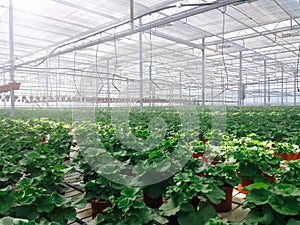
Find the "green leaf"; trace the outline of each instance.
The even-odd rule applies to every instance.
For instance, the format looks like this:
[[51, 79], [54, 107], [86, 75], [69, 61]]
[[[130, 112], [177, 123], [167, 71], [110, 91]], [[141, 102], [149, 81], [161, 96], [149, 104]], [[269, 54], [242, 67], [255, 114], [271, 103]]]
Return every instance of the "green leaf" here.
[[0, 214], [2, 214], [8, 210], [13, 206], [15, 199], [15, 197], [11, 195], [3, 195], [1, 196], [0, 197]]
[[141, 196], [142, 192], [141, 194], [141, 189], [139, 188], [135, 188], [128, 187], [124, 188], [121, 192], [121, 195], [123, 195], [130, 198], [134, 198], [137, 195]]
[[53, 193], [53, 196], [52, 194], [54, 204], [59, 207], [62, 206], [68, 206], [69, 204], [69, 200], [65, 197], [61, 195], [60, 195], [57, 193]]
[[261, 182], [256, 182], [243, 188], [244, 189], [250, 191], [254, 189], [268, 189], [269, 185], [267, 183]]
[[36, 220], [38, 219], [40, 215], [37, 211], [35, 207], [36, 206], [30, 205], [32, 206], [19, 206], [14, 209], [16, 214], [16, 217], [22, 218], [30, 220]]
[[258, 210], [252, 209], [251, 210], [247, 216], [247, 221], [254, 223], [259, 222], [260, 222], [267, 225], [272, 223], [270, 222], [272, 222], [274, 218], [273, 213], [273, 211], [270, 206], [266, 205], [264, 205], [263, 207], [262, 205], [262, 210]]
[[300, 196], [300, 189], [294, 185], [292, 184], [286, 184], [280, 183], [273, 189], [275, 189], [275, 193], [281, 195], [285, 197], [290, 196]]
[[163, 203], [159, 209], [162, 213], [162, 215], [168, 216], [175, 215], [180, 209], [180, 205], [175, 204], [175, 203], [172, 198], [170, 199], [169, 199], [164, 203]]
[[37, 207], [37, 211], [40, 213], [45, 212], [51, 212], [54, 208], [54, 198], [52, 196], [48, 195], [42, 195], [41, 197], [40, 195], [35, 203]]
[[207, 193], [206, 196], [211, 202], [215, 204], [219, 204], [221, 201], [221, 200], [226, 198], [224, 190], [220, 189], [218, 186], [214, 185], [213, 184], [213, 189], [212, 191]]
[[300, 220], [290, 219], [287, 223], [286, 225], [300, 225]]
[[189, 203], [186, 203], [182, 205], [180, 212], [179, 212], [177, 217], [179, 225], [183, 225], [200, 224], [204, 224], [211, 218], [217, 216], [217, 214], [212, 206], [207, 203], [200, 203], [200, 209], [199, 211], [195, 211], [194, 207]]
[[23, 225], [28, 224], [28, 220], [24, 219], [15, 218], [9, 217], [5, 217], [1, 219], [0, 220], [0, 224], [3, 225], [9, 225], [18, 224], [18, 225], [25, 224]]
[[36, 199], [37, 198], [33, 196], [29, 196], [29, 197], [24, 198], [26, 199], [21, 199], [20, 204], [23, 205], [31, 205]]
[[55, 208], [53, 208], [55, 209], [48, 214], [48, 215], [51, 220], [57, 222], [61, 224], [66, 224], [67, 220], [74, 221], [76, 218], [76, 212], [74, 208], [70, 207], [66, 208], [59, 207]]
[[135, 207], [136, 209], [145, 207], [145, 203], [141, 201], [134, 201], [132, 205], [134, 209]]
[[130, 202], [128, 198], [124, 198], [122, 199], [118, 202], [118, 206], [125, 214], [130, 208]]
[[239, 170], [242, 175], [242, 176], [246, 177], [250, 177], [254, 176], [257, 172], [258, 170], [257, 166], [251, 163], [247, 163], [249, 164], [244, 164], [240, 165], [240, 166]]
[[159, 224], [164, 225], [162, 224], [167, 224], [168, 223], [168, 219], [159, 215], [160, 214], [156, 214], [154, 218], [154, 221]]
[[268, 190], [262, 189], [253, 189], [247, 196], [247, 201], [254, 203], [257, 205], [262, 205], [267, 203], [268, 201], [268, 200], [270, 193]]
[[286, 198], [276, 195], [272, 195], [269, 199], [269, 203], [272, 208], [277, 212], [284, 215], [298, 215], [300, 206], [300, 203], [294, 198]]
[[7, 188], [0, 189], [0, 196], [5, 195], [13, 188], [9, 185], [10, 186], [5, 187]]

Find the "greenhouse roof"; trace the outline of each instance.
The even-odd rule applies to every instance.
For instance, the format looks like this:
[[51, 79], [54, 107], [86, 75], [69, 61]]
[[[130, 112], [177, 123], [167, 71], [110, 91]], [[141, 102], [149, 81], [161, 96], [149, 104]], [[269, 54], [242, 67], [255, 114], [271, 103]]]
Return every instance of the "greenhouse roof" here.
[[[104, 96], [116, 94], [128, 81], [139, 80], [141, 75], [141, 61], [144, 79], [150, 80], [152, 85], [162, 88], [165, 83], [173, 83], [180, 86], [190, 98], [196, 98], [204, 87], [211, 97], [227, 91], [226, 100], [238, 101], [237, 92], [241, 86], [240, 79], [243, 74], [243, 84], [253, 87], [247, 96], [254, 96], [260, 92], [255, 89], [264, 89], [259, 82], [276, 84], [269, 88], [269, 95], [276, 96], [283, 88], [278, 90], [276, 81], [285, 82], [286, 96], [294, 92], [292, 81], [297, 77], [297, 62], [299, 58], [300, 26], [300, 8], [298, 0], [257, 0], [253, 1], [233, 0], [212, 1], [208, 0], [154, 0], [150, 1], [134, 0], [84, 0], [12, 0], [13, 35], [10, 36], [10, 19], [9, 0], [0, 2], [0, 84], [6, 84], [11, 78], [9, 73], [12, 67], [15, 69], [15, 80], [22, 83], [19, 95], [50, 96], [67, 96], [72, 97], [79, 92], [83, 76], [98, 80], [94, 91]], [[13, 45], [13, 62], [10, 60]], [[266, 97], [266, 89], [262, 96]]]

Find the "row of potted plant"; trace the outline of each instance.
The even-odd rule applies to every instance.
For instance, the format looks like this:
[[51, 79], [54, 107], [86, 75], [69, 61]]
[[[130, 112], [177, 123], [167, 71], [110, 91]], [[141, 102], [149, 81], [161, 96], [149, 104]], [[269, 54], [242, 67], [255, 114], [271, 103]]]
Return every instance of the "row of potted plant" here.
[[11, 82], [5, 85], [1, 85], [0, 88], [0, 93], [5, 92], [7, 92], [11, 90], [19, 90], [20, 88], [20, 84], [22, 83], [16, 82]]
[[[185, 153], [189, 154], [190, 159], [183, 170], [175, 175], [167, 185], [161, 185], [163, 182], [145, 188], [142, 193], [146, 193], [147, 197], [143, 196], [146, 207], [149, 199], [159, 199], [156, 207], [160, 207], [161, 216], [165, 217], [174, 223], [185, 224], [183, 221], [189, 221], [188, 214], [192, 218], [204, 217], [196, 210], [199, 210], [199, 204], [204, 208], [208, 207], [213, 212], [223, 210], [218, 209], [220, 203], [225, 199], [226, 195], [230, 196], [232, 193], [232, 187], [240, 183], [241, 178], [251, 178], [252, 182], [262, 181], [268, 183], [276, 181], [273, 175], [277, 176], [282, 173], [282, 169], [280, 165], [282, 158], [274, 156], [274, 149], [283, 150], [282, 145], [289, 148], [291, 146], [282, 143], [266, 142], [262, 141], [258, 135], [252, 134], [242, 138], [238, 138], [233, 136], [226, 136], [218, 131], [214, 134], [210, 133], [206, 139], [201, 138], [193, 133], [193, 131], [188, 131], [193, 134], [191, 140], [185, 143], [187, 147]], [[103, 144], [107, 147], [107, 151], [116, 156], [126, 156], [126, 158], [118, 158], [124, 160], [128, 163], [136, 163], [140, 160], [144, 160], [143, 166], [151, 166], [147, 164], [157, 156], [161, 161], [165, 160], [164, 155], [173, 151], [175, 146], [178, 148], [178, 141], [174, 141], [177, 136], [173, 134], [162, 140], [159, 148], [148, 151], [146, 155], [142, 153], [133, 154], [130, 149], [119, 142], [114, 133], [116, 128], [101, 125], [97, 127], [99, 134], [102, 138]], [[122, 191], [125, 187], [120, 186], [104, 179], [95, 173], [88, 163], [81, 160], [81, 168], [84, 174], [88, 175], [91, 180], [86, 180], [85, 188], [88, 198], [97, 201], [106, 200], [110, 200], [111, 207], [107, 212], [110, 214], [100, 215], [102, 221], [114, 221], [114, 201], [119, 199]], [[212, 152], [215, 160], [212, 165], [204, 168], [199, 164], [204, 163], [210, 163], [210, 156], [209, 152], [215, 150], [209, 146], [211, 139], [213, 143], [217, 142], [222, 145], [216, 151]], [[204, 156], [196, 157], [194, 154], [203, 152]], [[231, 210], [231, 203], [228, 203], [226, 211]], [[133, 177], [137, 175], [134, 168], [131, 172]], [[149, 132], [142, 132], [140, 127], [139, 133], [149, 135]], [[228, 185], [231, 189], [226, 193], [225, 191]], [[122, 170], [116, 170], [112, 173], [120, 173]], [[209, 194], [209, 190], [217, 192], [213, 194]], [[175, 198], [179, 198], [182, 202], [177, 202]], [[207, 222], [212, 215], [208, 214]], [[291, 148], [297, 151], [297, 146]], [[200, 201], [202, 197], [206, 201]], [[161, 201], [164, 196], [165, 202]], [[191, 195], [184, 195], [189, 192]], [[221, 136], [221, 141], [217, 139]], [[88, 168], [88, 173], [84, 170]], [[93, 153], [92, 157], [97, 156]], [[142, 170], [136, 170], [138, 173]], [[194, 207], [192, 211], [191, 205]]]
[[[50, 224], [55, 222], [59, 224], [67, 224], [68, 221], [74, 221], [76, 213], [74, 204], [63, 195], [68, 188], [64, 179], [65, 175], [73, 171], [63, 162], [72, 139], [68, 129], [64, 124], [59, 124], [41, 120], [32, 120], [24, 122], [17, 120], [7, 119], [0, 122], [1, 129], [0, 134], [1, 144], [0, 155], [1, 155], [0, 166], [1, 170], [0, 175], [0, 217], [25, 219], [19, 223], [26, 224], [26, 220], [33, 224], [38, 223]], [[47, 141], [40, 138], [47, 135]]]

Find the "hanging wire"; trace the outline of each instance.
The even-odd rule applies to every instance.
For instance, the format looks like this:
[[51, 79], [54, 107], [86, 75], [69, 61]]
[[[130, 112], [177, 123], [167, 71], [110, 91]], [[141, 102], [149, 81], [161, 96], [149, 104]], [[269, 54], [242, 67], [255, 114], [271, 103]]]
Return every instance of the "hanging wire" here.
[[80, 97], [82, 96], [77, 86], [75, 78], [76, 74], [75, 75], [76, 71], [75, 69], [76, 67], [76, 58], [77, 54], [75, 50], [74, 54], [73, 63], [74, 72], [73, 70], [73, 77], [72, 75], [73, 79], [73, 83], [75, 87], [75, 89], [77, 93]]
[[120, 93], [120, 91], [117, 86], [116, 86], [114, 82], [115, 80], [115, 76], [117, 71], [118, 63], [117, 49], [116, 38], [116, 29], [115, 27], [114, 34], [114, 46], [115, 62], [114, 71], [112, 79], [112, 84], [115, 89]]
[[225, 35], [225, 27], [226, 19], [225, 15], [226, 15], [227, 8], [228, 7], [224, 6], [224, 10], [220, 12], [222, 12], [222, 46], [221, 50], [222, 54], [223, 63], [225, 71], [226, 81], [226, 86], [225, 90], [229, 89], [228, 88], [228, 85], [229, 81], [227, 65], [226, 66], [224, 51]]
[[98, 43], [96, 49], [95, 57], [96, 63], [95, 65], [96, 69], [97, 76], [101, 82], [102, 85], [101, 88], [100, 87], [98, 91], [97, 89], [96, 97], [97, 99], [104, 86], [103, 81], [100, 75], [100, 73], [98, 69], [98, 51], [100, 43], [101, 37], [102, 32], [101, 34], [100, 32]]
[[220, 10], [222, 14], [222, 43], [221, 48], [222, 62], [224, 66], [224, 70], [226, 79], [226, 84], [224, 84], [223, 73], [221, 73], [221, 85], [223, 89], [222, 91], [213, 97], [213, 99], [219, 96], [225, 92], [227, 90], [229, 90], [228, 84], [229, 86], [229, 81], [227, 65], [225, 61], [224, 47], [225, 41], [225, 31], [226, 19], [225, 14], [226, 16], [227, 7], [225, 6], [224, 5], [223, 10], [224, 11]]
[[[115, 29], [119, 27], [123, 26], [129, 23], [131, 23], [131, 20], [129, 20], [107, 28], [88, 35], [73, 41], [68, 42], [60, 45], [54, 48], [46, 57], [50, 57], [58, 50], [64, 47], [69, 46], [73, 44], [75, 44], [81, 41], [87, 40], [88, 39], [94, 37], [100, 33], [103, 33], [110, 30]], [[168, 9], [182, 7], [201, 7], [213, 5], [218, 3], [218, 1], [214, 1], [216, 2], [207, 3], [191, 4], [180, 4], [165, 6], [161, 8], [150, 11], [140, 15], [134, 18], [134, 20], [138, 19], [150, 14], [154, 14], [154, 13], [163, 11]], [[38, 63], [34, 65], [37, 66], [38, 66], [45, 62], [46, 58], [44, 58]], [[10, 67], [8, 66], [7, 66], [8, 68]]]
[[[161, 90], [161, 88], [159, 87], [157, 83], [152, 80], [152, 74], [153, 58], [153, 51], [152, 36], [152, 30], [151, 23], [152, 21], [150, 17], [150, 27], [149, 34], [150, 50], [150, 61], [149, 72], [150, 82], [154, 84], [155, 86]], [[151, 17], [151, 14], [148, 16]]]

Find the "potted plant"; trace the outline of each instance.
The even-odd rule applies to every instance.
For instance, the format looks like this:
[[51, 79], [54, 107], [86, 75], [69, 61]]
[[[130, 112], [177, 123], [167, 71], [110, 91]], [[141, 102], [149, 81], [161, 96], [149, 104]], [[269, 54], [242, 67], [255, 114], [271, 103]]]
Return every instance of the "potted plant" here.
[[160, 216], [152, 209], [146, 206], [144, 202], [139, 200], [142, 196], [142, 188], [125, 187], [121, 192], [119, 197], [110, 196], [110, 200], [112, 203], [112, 207], [105, 210], [107, 213], [104, 215], [100, 213], [97, 217], [97, 224], [114, 224], [118, 225], [125, 224], [137, 224], [141, 225], [160, 224], [164, 224], [168, 221], [166, 219]]
[[[61, 195], [56, 192], [50, 192], [43, 188], [39, 187], [39, 183], [38, 179], [30, 179], [22, 178], [16, 185], [16, 190], [12, 193], [12, 197], [8, 198], [6, 196], [5, 209], [1, 211], [7, 216], [11, 216], [17, 218], [26, 219], [30, 221], [37, 221], [35, 222], [44, 221], [53, 221], [58, 223], [62, 225], [75, 220], [76, 212], [69, 199]], [[6, 192], [6, 195], [9, 188], [4, 189], [6, 190], [0, 190], [2, 194]], [[13, 204], [10, 202], [13, 201]]]
[[[184, 172], [176, 174], [173, 178], [174, 182], [174, 185], [168, 186], [165, 196], [164, 196], [166, 200], [159, 209], [161, 214], [169, 219], [171, 223], [169, 224], [177, 224], [181, 225], [192, 224], [205, 224], [211, 217], [215, 217], [217, 215], [215, 210], [207, 201], [203, 200], [206, 199], [215, 204], [219, 204], [225, 197], [224, 191], [220, 189], [217, 185], [218, 181], [214, 181], [210, 179], [196, 175], [193, 171], [189, 170], [185, 170]], [[203, 197], [200, 201], [199, 197]]]
[[254, 182], [254, 181], [263, 180], [269, 181], [269, 179], [264, 177], [264, 173], [271, 176], [277, 174], [280, 170], [280, 159], [277, 157], [273, 157], [272, 153], [268, 150], [266, 148], [265, 144], [258, 140], [257, 136], [255, 134], [251, 134], [244, 138], [236, 139], [227, 142], [229, 154], [232, 154], [239, 164], [238, 175], [242, 178], [242, 182], [238, 186], [238, 191], [245, 194], [249, 193], [245, 190], [242, 190], [243, 187], [248, 185]]
[[205, 152], [208, 148], [208, 144], [207, 143], [200, 140], [196, 140], [198, 139], [194, 140], [189, 143], [192, 149], [192, 157], [195, 158], [203, 158]]
[[120, 196], [120, 193], [124, 187], [124, 185], [118, 184], [111, 181], [102, 176], [99, 175], [97, 179], [93, 180], [87, 182], [84, 187], [85, 191], [85, 198], [87, 202], [91, 202], [92, 210], [92, 217], [95, 218], [97, 214], [102, 213], [103, 213], [103, 210], [111, 206], [111, 202], [109, 200], [112, 196], [116, 197]]
[[244, 188], [251, 192], [246, 196], [247, 203], [242, 207], [246, 208], [250, 208], [251, 210], [247, 216], [246, 220], [252, 223], [256, 224], [258, 223], [267, 225], [272, 224], [276, 225], [287, 224], [300, 224], [295, 220], [299, 219], [300, 207], [300, 194], [299, 187], [292, 184], [288, 184], [280, 182], [270, 183], [269, 184], [262, 182], [257, 182]]
[[226, 198], [221, 201], [221, 203], [217, 204], [213, 204], [213, 205], [217, 212], [226, 212], [231, 211], [232, 207], [232, 197], [233, 187], [239, 184], [241, 180], [237, 175], [238, 163], [232, 158], [228, 159], [221, 163], [215, 164], [211, 164], [203, 170], [203, 173], [206, 178], [216, 180], [218, 181], [218, 185], [225, 193]]
[[143, 188], [143, 199], [146, 205], [147, 206], [153, 208], [159, 208], [163, 203], [163, 196], [165, 193], [168, 186], [173, 184], [173, 178], [171, 177], [169, 178], [156, 184], [148, 185]]
[[294, 160], [300, 159], [300, 157], [299, 152], [300, 154], [299, 146], [297, 145], [291, 144], [287, 142], [277, 142], [279, 143], [274, 143], [273, 147], [269, 150], [273, 150], [274, 151], [273, 155], [276, 156], [278, 156], [285, 160], [289, 161]]

